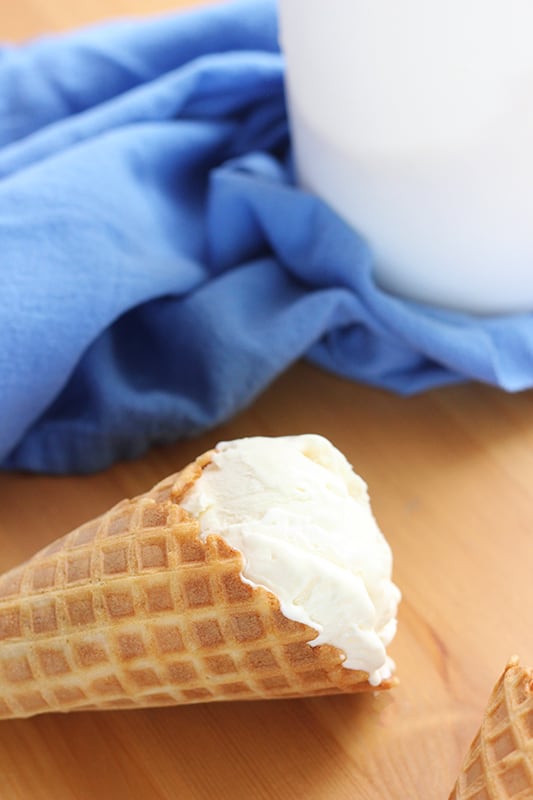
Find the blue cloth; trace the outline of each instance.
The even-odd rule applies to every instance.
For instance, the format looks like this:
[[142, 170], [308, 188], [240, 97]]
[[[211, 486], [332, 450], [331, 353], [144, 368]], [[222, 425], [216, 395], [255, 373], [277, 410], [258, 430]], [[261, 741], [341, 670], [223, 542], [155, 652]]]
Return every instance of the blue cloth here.
[[531, 315], [484, 319], [433, 310], [389, 296], [374, 285], [371, 274], [372, 257], [363, 241], [323, 203], [292, 185], [289, 141], [283, 91], [283, 61], [278, 51], [274, 0], [243, 0], [144, 21], [122, 21], [0, 50], [0, 464], [4, 467], [54, 472], [98, 470], [119, 458], [136, 456], [153, 443], [196, 434], [230, 417], [260, 393], [283, 369], [302, 356], [345, 377], [407, 394], [469, 378], [517, 391], [533, 384], [533, 327]]

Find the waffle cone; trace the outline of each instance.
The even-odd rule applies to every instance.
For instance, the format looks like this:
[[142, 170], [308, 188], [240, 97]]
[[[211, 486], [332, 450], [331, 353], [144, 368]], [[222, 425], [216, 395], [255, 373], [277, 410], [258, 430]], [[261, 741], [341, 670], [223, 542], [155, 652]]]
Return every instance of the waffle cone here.
[[533, 796], [533, 672], [520, 666], [518, 658], [514, 657], [510, 661], [491, 695], [481, 727], [472, 744], [455, 787], [449, 800], [531, 800]]
[[180, 500], [210, 461], [212, 453], [206, 453], [180, 472], [162, 481], [146, 494], [119, 503], [102, 516], [64, 536], [0, 578], [0, 718], [23, 717], [50, 711], [161, 706], [209, 701], [309, 696], [390, 688], [393, 681], [370, 687], [367, 673], [343, 668], [343, 652], [331, 646], [310, 646], [317, 631], [283, 616], [276, 596], [262, 587], [253, 587], [242, 580], [243, 557], [216, 534], [201, 541], [198, 522], [180, 506]]

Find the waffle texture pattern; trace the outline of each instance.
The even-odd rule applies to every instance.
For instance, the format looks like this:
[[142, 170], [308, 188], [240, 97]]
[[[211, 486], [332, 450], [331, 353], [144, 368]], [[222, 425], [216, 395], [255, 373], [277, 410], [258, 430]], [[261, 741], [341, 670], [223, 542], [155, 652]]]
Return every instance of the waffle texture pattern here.
[[[221, 700], [300, 696], [376, 690], [367, 683], [368, 674], [343, 668], [343, 652], [331, 646], [309, 646], [317, 631], [285, 618], [274, 595], [262, 587], [253, 587], [241, 580], [242, 556], [218, 536], [209, 536], [205, 542], [200, 539], [198, 523], [178, 503], [212, 458], [209, 452], [177, 474], [169, 477], [142, 496], [121, 502], [104, 515], [61, 538], [0, 579], [0, 718], [26, 716], [49, 711], [157, 706]], [[377, 688], [390, 688], [390, 680]]]
[[496, 686], [490, 698], [481, 727], [472, 744], [455, 787], [449, 800], [531, 800], [533, 796], [533, 671], [521, 667], [517, 658], [512, 658]]

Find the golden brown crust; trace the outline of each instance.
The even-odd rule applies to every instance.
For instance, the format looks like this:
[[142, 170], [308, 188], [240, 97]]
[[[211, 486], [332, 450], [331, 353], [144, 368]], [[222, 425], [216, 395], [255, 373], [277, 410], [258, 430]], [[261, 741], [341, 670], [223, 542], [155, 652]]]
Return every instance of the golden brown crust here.
[[212, 458], [210, 451], [178, 473], [165, 479], [144, 495], [121, 502], [100, 517], [67, 534], [0, 579], [0, 718], [79, 709], [140, 707], [238, 699], [307, 696], [391, 688], [393, 680], [372, 688], [365, 673], [343, 668], [343, 653], [335, 647], [310, 645], [317, 631], [284, 617], [274, 594], [262, 587], [252, 587], [241, 578], [242, 556], [218, 536], [209, 536], [205, 542], [200, 539], [198, 523], [178, 503]]
[[510, 660], [491, 694], [481, 726], [470, 748], [455, 786], [450, 796], [450, 800], [520, 800], [533, 797], [533, 671], [520, 666], [518, 657], [514, 656]]

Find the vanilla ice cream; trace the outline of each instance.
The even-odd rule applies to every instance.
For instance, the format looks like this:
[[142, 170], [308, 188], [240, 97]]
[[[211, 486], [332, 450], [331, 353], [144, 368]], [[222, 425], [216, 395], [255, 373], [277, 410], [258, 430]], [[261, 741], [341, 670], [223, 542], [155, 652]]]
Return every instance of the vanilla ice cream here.
[[316, 434], [276, 438], [254, 437], [219, 444], [211, 462], [183, 499], [181, 505], [199, 520], [201, 537], [217, 534], [242, 553], [244, 562], [242, 577], [249, 584], [266, 588], [276, 594], [285, 617], [314, 628], [318, 634], [310, 645], [330, 644], [346, 653], [344, 668], [368, 671], [370, 684], [377, 685], [390, 677], [394, 666], [385, 650], [396, 632], [396, 615], [400, 592], [391, 581], [392, 553], [373, 517], [365, 483], [352, 469], [345, 457], [326, 439]]

